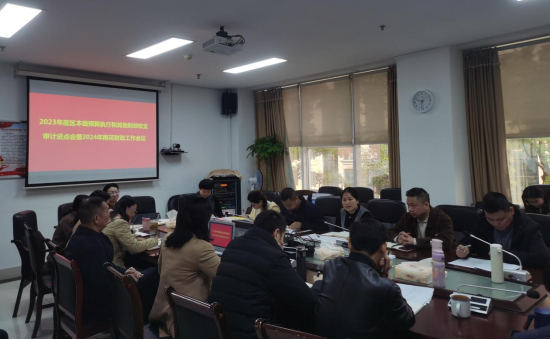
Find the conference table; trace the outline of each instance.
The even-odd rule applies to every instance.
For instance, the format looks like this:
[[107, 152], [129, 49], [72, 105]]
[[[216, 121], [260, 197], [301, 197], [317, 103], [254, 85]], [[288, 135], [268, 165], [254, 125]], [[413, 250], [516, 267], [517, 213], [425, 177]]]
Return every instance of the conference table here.
[[[531, 273], [532, 277], [530, 284], [534, 286], [541, 296], [538, 302], [525, 296], [518, 298], [518, 305], [523, 305], [524, 312], [506, 310], [509, 308], [518, 308], [510, 301], [501, 301], [497, 305], [497, 298], [502, 297], [502, 293], [496, 293], [493, 300], [494, 308], [488, 315], [473, 313], [470, 318], [460, 319], [453, 316], [448, 308], [449, 296], [457, 285], [464, 283], [496, 287], [515, 290], [527, 284], [506, 280], [504, 284], [493, 284], [490, 280], [490, 273], [479, 270], [458, 267], [447, 264], [457, 259], [455, 249], [445, 252], [445, 256], [447, 276], [445, 289], [435, 289], [433, 299], [416, 314], [416, 323], [411, 329], [413, 336], [427, 338], [509, 338], [511, 330], [522, 330], [527, 316], [536, 307], [550, 308], [550, 301], [547, 297], [547, 292], [543, 285], [543, 270], [534, 268], [524, 268]], [[409, 252], [403, 252], [391, 249], [391, 254], [397, 257], [392, 261], [392, 265], [407, 261], [412, 261], [416, 262], [431, 257], [431, 249], [419, 249]], [[306, 264], [308, 271], [308, 281], [312, 280], [315, 275], [323, 269], [324, 261], [308, 258]], [[478, 289], [468, 290], [463, 292], [474, 295], [479, 294], [490, 297], [494, 293], [482, 292]], [[415, 283], [393, 279], [394, 267], [388, 275], [396, 282], [415, 285]], [[495, 307], [500, 304], [504, 309]]]
[[[528, 283], [519, 283], [508, 280], [499, 288], [518, 290], [529, 289], [531, 285], [540, 293], [541, 297], [533, 300], [525, 296], [517, 298], [503, 298], [502, 293], [482, 293], [484, 296], [493, 296], [494, 309], [487, 315], [472, 313], [471, 318], [461, 319], [453, 317], [448, 306], [449, 296], [459, 283], [471, 283], [486, 286], [500, 287], [496, 284], [491, 283], [490, 273], [477, 270], [458, 267], [447, 264], [457, 259], [454, 249], [445, 253], [446, 268], [447, 274], [446, 285], [444, 289], [435, 289], [433, 299], [416, 314], [416, 322], [410, 331], [412, 337], [429, 338], [508, 338], [512, 330], [522, 330], [527, 316], [536, 307], [550, 308], [550, 301], [547, 297], [547, 292], [543, 285], [543, 270], [532, 268], [524, 268], [531, 273], [533, 279]], [[410, 252], [391, 250], [391, 254], [397, 257], [392, 261], [392, 265], [405, 261], [418, 261], [431, 257], [431, 249], [418, 249]], [[315, 275], [323, 270], [324, 262], [310, 257], [306, 257], [307, 281], [312, 283]], [[133, 256], [153, 265], [158, 265], [159, 249], [154, 249]], [[162, 237], [171, 230], [158, 226], [158, 236]], [[394, 281], [407, 284], [416, 284], [409, 282], [401, 281], [393, 279], [393, 267], [389, 274]], [[469, 290], [465, 293], [474, 294], [481, 293]]]

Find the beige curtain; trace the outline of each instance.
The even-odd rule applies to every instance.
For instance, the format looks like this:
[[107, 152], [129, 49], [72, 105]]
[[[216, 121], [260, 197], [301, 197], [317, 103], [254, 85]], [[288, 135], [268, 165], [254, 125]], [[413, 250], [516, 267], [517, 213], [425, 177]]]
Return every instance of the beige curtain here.
[[286, 132], [281, 89], [273, 89], [271, 90], [255, 92], [256, 137], [259, 138], [276, 134], [285, 146], [285, 151], [283, 156], [278, 156], [272, 160], [270, 172], [272, 187], [267, 187], [267, 171], [264, 163], [260, 164], [260, 168], [264, 176], [264, 190], [271, 190], [280, 191], [287, 186], [294, 187], [288, 144], [288, 140]]
[[480, 202], [486, 193], [492, 191], [499, 192], [510, 198], [510, 187], [506, 149], [505, 125], [499, 60], [497, 51], [493, 48], [464, 52], [464, 70], [466, 102], [470, 163], [471, 183], [474, 202]]
[[397, 188], [401, 188], [400, 159], [399, 132], [397, 87], [397, 83], [396, 66], [390, 66], [388, 70], [387, 77], [388, 107], [388, 129], [389, 139], [388, 143], [389, 165], [389, 183], [391, 187]]

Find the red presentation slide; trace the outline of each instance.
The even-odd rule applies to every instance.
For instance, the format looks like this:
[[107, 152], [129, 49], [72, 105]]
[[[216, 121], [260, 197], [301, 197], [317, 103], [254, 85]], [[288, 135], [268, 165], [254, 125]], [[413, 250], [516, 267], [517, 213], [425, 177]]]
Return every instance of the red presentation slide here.
[[152, 103], [37, 93], [30, 92], [29, 100], [29, 171], [56, 171], [143, 168], [156, 168], [156, 122], [156, 104]]
[[215, 246], [226, 248], [229, 243], [232, 239], [233, 227], [234, 226], [222, 224], [212, 222], [210, 225], [210, 235], [212, 239], [211, 243]]

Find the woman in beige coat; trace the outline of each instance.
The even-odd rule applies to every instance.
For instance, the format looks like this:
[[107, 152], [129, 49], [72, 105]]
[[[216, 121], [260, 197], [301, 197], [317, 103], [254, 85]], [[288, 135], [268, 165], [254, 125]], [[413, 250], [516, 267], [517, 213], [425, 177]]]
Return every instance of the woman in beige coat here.
[[172, 286], [176, 292], [207, 302], [212, 280], [216, 274], [220, 261], [210, 241], [210, 236], [208, 225], [212, 211], [207, 200], [201, 197], [191, 196], [185, 200], [183, 207], [178, 213], [175, 231], [165, 237], [162, 243], [158, 266], [160, 277], [160, 282], [155, 301], [149, 317], [150, 323], [159, 326], [159, 335], [163, 337], [170, 335], [174, 338], [174, 319], [165, 295], [165, 286]]
[[148, 239], [138, 239], [131, 231], [130, 221], [135, 217], [137, 209], [137, 205], [134, 199], [129, 196], [123, 196], [117, 203], [114, 210], [111, 214], [112, 220], [102, 232], [110, 239], [114, 249], [113, 264], [114, 264], [120, 267], [125, 267], [124, 262], [124, 257], [126, 250], [131, 254], [140, 253], [150, 248], [158, 246], [158, 239], [153, 237]]

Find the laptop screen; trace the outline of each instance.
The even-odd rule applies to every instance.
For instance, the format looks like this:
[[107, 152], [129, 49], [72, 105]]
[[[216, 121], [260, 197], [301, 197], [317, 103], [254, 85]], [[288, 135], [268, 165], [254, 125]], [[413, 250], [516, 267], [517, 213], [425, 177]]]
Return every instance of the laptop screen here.
[[225, 224], [214, 222], [210, 222], [210, 231], [211, 241], [212, 245], [220, 247], [226, 248], [229, 243], [233, 238], [233, 234], [234, 226], [231, 224]]

